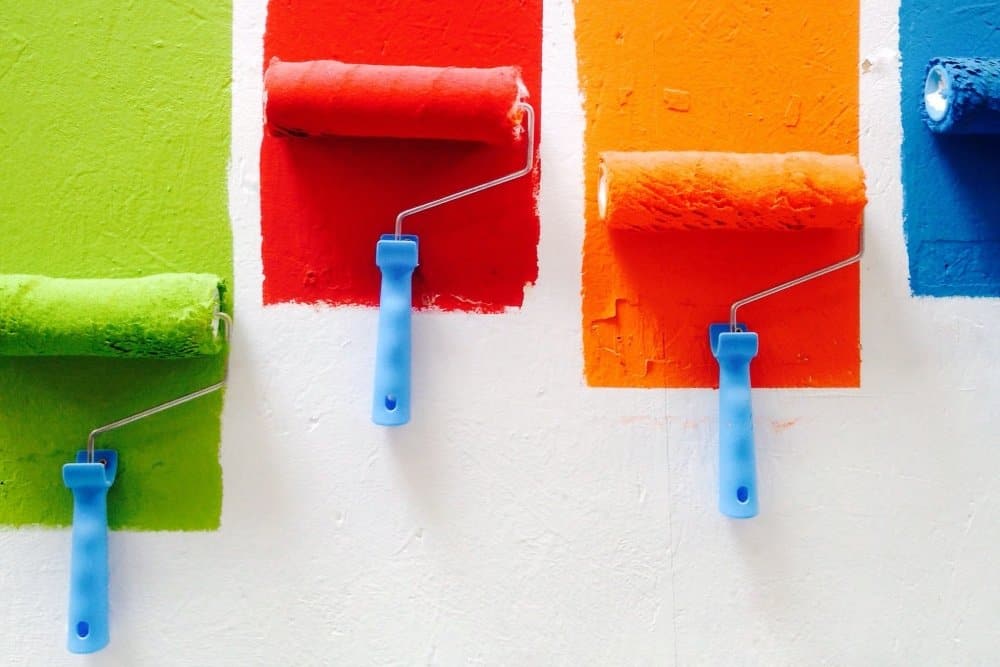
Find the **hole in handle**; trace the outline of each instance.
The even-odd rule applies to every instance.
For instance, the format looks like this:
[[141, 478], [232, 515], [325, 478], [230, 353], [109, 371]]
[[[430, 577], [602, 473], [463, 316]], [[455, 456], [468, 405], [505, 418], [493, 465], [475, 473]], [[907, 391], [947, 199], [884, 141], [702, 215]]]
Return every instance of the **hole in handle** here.
[[397, 406], [397, 400], [395, 396], [391, 394], [385, 395], [385, 406], [388, 411], [394, 411]]
[[76, 633], [80, 639], [85, 639], [89, 634], [89, 624], [85, 621], [79, 621], [76, 627]]
[[744, 504], [748, 502], [749, 496], [749, 489], [745, 486], [739, 486], [736, 492], [736, 496], [739, 503]]

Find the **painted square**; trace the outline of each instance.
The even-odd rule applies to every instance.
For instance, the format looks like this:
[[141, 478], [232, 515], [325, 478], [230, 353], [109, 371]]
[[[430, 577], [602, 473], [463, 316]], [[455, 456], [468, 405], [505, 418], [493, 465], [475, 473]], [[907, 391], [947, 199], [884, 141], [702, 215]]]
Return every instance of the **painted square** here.
[[903, 0], [900, 9], [900, 48], [902, 56], [901, 116], [903, 129], [902, 176], [904, 199], [904, 228], [908, 252], [911, 292], [918, 296], [1000, 296], [1000, 135], [985, 136], [933, 135], [925, 125], [921, 115], [927, 63], [936, 56], [971, 56], [1000, 57], [1000, 14], [995, 4], [944, 4], [930, 0]]
[[[854, 255], [860, 242], [855, 230], [609, 232], [597, 210], [598, 159], [602, 151], [684, 150], [754, 152], [814, 151], [832, 154], [858, 154], [858, 48], [859, 10], [857, 1], [803, 4], [795, 0], [731, 0], [701, 3], [635, 3], [624, 0], [580, 0], [575, 4], [580, 82], [586, 116], [585, 143], [586, 229], [583, 266], [583, 340], [586, 377], [589, 385], [619, 387], [714, 387], [718, 381], [718, 367], [707, 345], [709, 324], [727, 320], [731, 302]], [[859, 270], [855, 265], [743, 308], [739, 314], [760, 337], [760, 351], [751, 368], [755, 387], [854, 387], [860, 384]]]
[[[373, 306], [378, 304], [380, 275], [375, 263], [375, 247], [380, 235], [392, 231], [397, 212], [517, 170], [525, 163], [525, 144], [492, 145], [461, 142], [396, 139], [275, 137], [265, 130], [261, 151], [261, 206], [265, 304], [288, 302]], [[276, 56], [285, 61], [328, 59], [367, 64], [481, 67], [512, 65], [520, 67], [530, 103], [540, 110], [541, 0], [508, 0], [486, 3], [456, 3], [439, 0], [406, 0], [390, 3], [345, 3], [328, 0], [271, 0], [267, 19], [264, 65]], [[522, 305], [525, 286], [537, 279], [538, 218], [535, 201], [537, 170], [530, 176], [409, 219], [403, 232], [420, 236], [421, 261], [412, 281], [415, 307], [493, 313]]]
[[[232, 257], [226, 177], [229, 154], [231, 52], [231, 13], [228, 3], [190, 0], [182, 4], [86, 0], [7, 3], [0, 31], [0, 166], [4, 184], [0, 191], [0, 266], [5, 273], [29, 273], [71, 278], [126, 278], [166, 272], [208, 272], [231, 281]], [[61, 466], [73, 460], [94, 428], [213, 383], [223, 376], [226, 359], [222, 356], [172, 361], [58, 357], [38, 358], [0, 358], [0, 524], [67, 525], [71, 520], [72, 496], [62, 483]], [[205, 530], [219, 527], [223, 484], [219, 459], [221, 395], [215, 394], [101, 437], [97, 446], [118, 451], [121, 467], [108, 501], [110, 527], [155, 530]]]

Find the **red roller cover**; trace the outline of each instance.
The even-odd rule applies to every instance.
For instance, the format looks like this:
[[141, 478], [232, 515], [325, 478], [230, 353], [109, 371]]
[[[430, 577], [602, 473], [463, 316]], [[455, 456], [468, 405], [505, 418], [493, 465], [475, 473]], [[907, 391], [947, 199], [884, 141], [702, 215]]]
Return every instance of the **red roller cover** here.
[[370, 65], [345, 63], [333, 60], [285, 62], [273, 57], [265, 73], [266, 117], [271, 130], [278, 133], [305, 136], [323, 135], [451, 140], [492, 143], [510, 142], [516, 135], [521, 113], [517, 105], [524, 90], [517, 67], [474, 68]]

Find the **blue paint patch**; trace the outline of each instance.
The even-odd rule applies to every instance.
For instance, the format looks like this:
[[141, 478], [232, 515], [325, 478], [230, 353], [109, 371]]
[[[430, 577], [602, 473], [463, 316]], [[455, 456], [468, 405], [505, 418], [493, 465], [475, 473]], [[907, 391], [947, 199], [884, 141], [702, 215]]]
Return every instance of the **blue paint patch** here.
[[900, 48], [902, 55], [902, 176], [904, 195], [904, 226], [909, 257], [910, 285], [913, 294], [923, 296], [1000, 296], [1000, 135], [936, 135], [929, 131], [922, 118], [925, 77], [928, 61], [937, 56], [971, 56], [1000, 57], [1000, 3], [975, 1], [950, 6], [937, 0], [902, 0], [900, 11]]

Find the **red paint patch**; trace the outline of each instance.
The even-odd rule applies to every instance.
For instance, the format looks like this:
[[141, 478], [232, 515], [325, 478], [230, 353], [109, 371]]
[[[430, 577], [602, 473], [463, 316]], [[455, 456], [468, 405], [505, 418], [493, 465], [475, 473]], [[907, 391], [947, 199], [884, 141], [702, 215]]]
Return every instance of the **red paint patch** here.
[[[261, 202], [265, 304], [293, 301], [377, 306], [380, 276], [373, 260], [379, 234], [391, 232], [396, 214], [404, 209], [519, 169], [525, 157], [524, 141], [495, 145], [429, 140], [277, 137], [265, 132], [261, 150]], [[441, 0], [405, 0], [347, 5], [331, 0], [270, 0], [265, 41], [264, 65], [274, 56], [286, 61], [329, 59], [370, 64], [478, 67], [519, 66], [529, 94], [527, 101], [540, 109], [541, 0], [499, 0], [488, 3], [454, 3]], [[403, 232], [420, 236], [420, 263], [413, 280], [415, 306], [493, 313], [522, 304], [524, 285], [536, 280], [539, 225], [535, 204], [538, 169], [531, 176], [408, 219]]]

